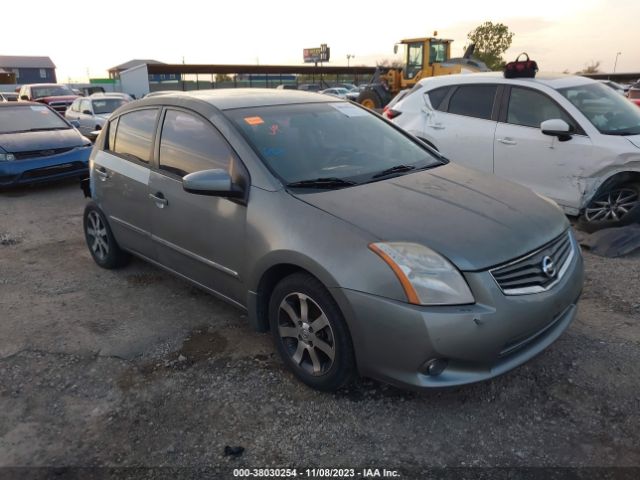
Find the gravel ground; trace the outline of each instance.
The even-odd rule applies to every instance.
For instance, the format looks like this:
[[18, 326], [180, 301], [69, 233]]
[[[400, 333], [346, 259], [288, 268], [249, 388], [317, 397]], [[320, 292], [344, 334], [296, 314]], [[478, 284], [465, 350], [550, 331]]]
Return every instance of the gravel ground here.
[[[83, 242], [81, 228], [84, 200], [76, 184], [62, 184], [0, 193], [0, 468], [0, 478], [13, 478], [33, 471], [6, 467], [57, 467], [60, 476], [66, 467], [153, 467], [157, 470], [116, 470], [116, 478], [229, 478], [233, 468], [298, 467], [364, 467], [398, 469], [404, 478], [428, 478], [424, 469], [446, 467], [640, 467], [640, 297], [640, 253], [616, 260], [585, 254], [587, 279], [576, 322], [549, 350], [526, 365], [502, 377], [473, 386], [421, 393], [408, 392], [363, 379], [348, 390], [333, 394], [318, 393], [300, 384], [283, 368], [268, 335], [252, 332], [243, 313], [139, 260], [120, 271], [105, 271], [95, 266]], [[640, 470], [617, 470], [617, 478], [639, 478]], [[225, 456], [225, 446], [244, 446], [241, 456]], [[494, 479], [500, 470], [487, 470]]]

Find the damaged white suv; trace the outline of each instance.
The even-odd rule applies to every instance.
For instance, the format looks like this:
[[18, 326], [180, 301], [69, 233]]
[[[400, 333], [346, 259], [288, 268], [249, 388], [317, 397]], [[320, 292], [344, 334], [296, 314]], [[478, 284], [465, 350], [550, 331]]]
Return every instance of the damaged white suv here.
[[418, 83], [412, 91], [386, 111], [386, 115], [404, 129], [426, 142], [452, 161], [520, 183], [555, 201], [570, 215], [580, 216], [579, 221], [584, 229], [589, 231], [632, 223], [640, 220], [640, 108], [604, 85], [584, 77], [561, 75], [507, 80], [499, 73], [444, 76], [429, 78]]

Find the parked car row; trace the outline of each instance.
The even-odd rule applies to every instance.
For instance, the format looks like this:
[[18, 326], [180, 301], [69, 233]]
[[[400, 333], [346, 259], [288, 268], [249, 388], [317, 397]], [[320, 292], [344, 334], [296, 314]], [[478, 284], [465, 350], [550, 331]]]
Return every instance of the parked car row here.
[[435, 77], [423, 80], [385, 113], [395, 123], [408, 131], [454, 162], [522, 184], [558, 203], [567, 214], [580, 216], [581, 226], [591, 231], [604, 227], [625, 225], [640, 220], [640, 110], [608, 87], [587, 78], [576, 76], [539, 76], [534, 79], [506, 79], [500, 74], [476, 74]]

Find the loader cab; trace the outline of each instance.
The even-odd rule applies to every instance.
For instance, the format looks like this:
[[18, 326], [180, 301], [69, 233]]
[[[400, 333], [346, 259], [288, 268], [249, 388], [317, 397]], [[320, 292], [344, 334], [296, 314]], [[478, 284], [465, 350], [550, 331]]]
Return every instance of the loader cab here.
[[[434, 68], [427, 68], [445, 62], [450, 59], [450, 48], [451, 40], [441, 39], [433, 37], [409, 39], [401, 41], [399, 45], [402, 46], [405, 65], [403, 69], [403, 87], [412, 85], [422, 78], [434, 75]], [[397, 53], [398, 45], [396, 45], [395, 52]]]

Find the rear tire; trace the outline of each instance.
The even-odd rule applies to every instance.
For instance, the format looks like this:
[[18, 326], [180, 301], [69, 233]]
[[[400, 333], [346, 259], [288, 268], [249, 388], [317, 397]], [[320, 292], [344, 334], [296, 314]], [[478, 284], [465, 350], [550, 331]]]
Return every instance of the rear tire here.
[[85, 208], [83, 219], [83, 225], [86, 243], [95, 262], [101, 267], [107, 269], [115, 269], [125, 266], [130, 260], [130, 254], [120, 249], [114, 237], [104, 214], [94, 202], [89, 202]]
[[356, 372], [355, 361], [350, 334], [342, 313], [329, 292], [317, 279], [306, 273], [295, 273], [281, 280], [274, 289], [269, 303], [269, 315], [270, 327], [276, 347], [285, 363], [297, 378], [312, 388], [323, 391], [334, 391], [352, 382]]
[[606, 228], [625, 226], [640, 221], [640, 183], [627, 183], [629, 184], [614, 185], [606, 191], [597, 194], [592, 198], [584, 212], [577, 222], [577, 227], [582, 230], [591, 233]]

